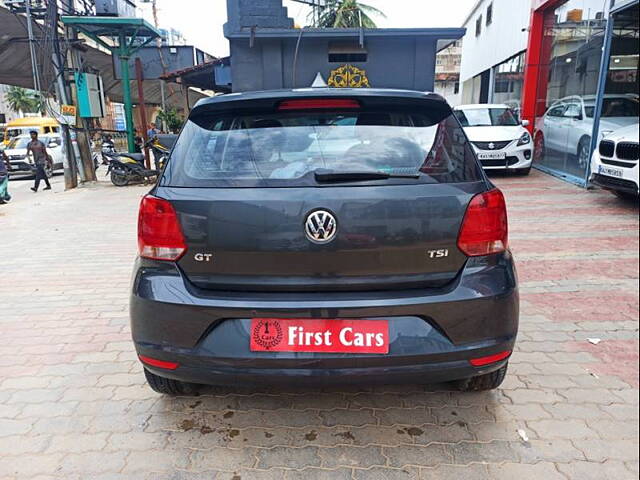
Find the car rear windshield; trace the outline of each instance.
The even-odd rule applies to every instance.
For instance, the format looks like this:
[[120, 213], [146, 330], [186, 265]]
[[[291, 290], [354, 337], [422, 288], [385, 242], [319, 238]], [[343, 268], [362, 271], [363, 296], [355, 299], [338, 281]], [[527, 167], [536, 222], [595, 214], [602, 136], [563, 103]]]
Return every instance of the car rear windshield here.
[[201, 114], [187, 122], [176, 143], [162, 181], [162, 185], [180, 187], [317, 186], [314, 174], [320, 171], [336, 173], [362, 172], [389, 174], [388, 183], [446, 183], [478, 181], [482, 178], [477, 162], [462, 130], [452, 113], [442, 118], [443, 113], [434, 114], [435, 118], [426, 113], [367, 111], [305, 111], [234, 115]]
[[518, 126], [518, 120], [510, 108], [478, 108], [476, 109], [469, 109], [457, 110], [455, 113], [463, 127], [494, 126]]
[[[640, 112], [639, 106], [640, 104], [637, 99], [615, 98], [604, 98], [601, 116], [604, 117], [638, 117]], [[595, 105], [591, 104], [592, 105], [585, 105], [585, 111], [588, 118], [593, 118], [595, 110]]]

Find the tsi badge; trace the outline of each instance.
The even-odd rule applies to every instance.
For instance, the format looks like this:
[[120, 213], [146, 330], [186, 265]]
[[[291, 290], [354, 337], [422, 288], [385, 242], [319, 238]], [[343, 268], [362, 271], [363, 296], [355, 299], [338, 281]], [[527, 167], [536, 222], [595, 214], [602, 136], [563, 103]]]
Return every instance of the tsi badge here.
[[213, 254], [197, 253], [194, 256], [194, 260], [198, 262], [211, 262], [212, 260]]
[[444, 258], [449, 256], [449, 250], [447, 249], [439, 249], [437, 250], [430, 250], [427, 252], [430, 259], [437, 259]]

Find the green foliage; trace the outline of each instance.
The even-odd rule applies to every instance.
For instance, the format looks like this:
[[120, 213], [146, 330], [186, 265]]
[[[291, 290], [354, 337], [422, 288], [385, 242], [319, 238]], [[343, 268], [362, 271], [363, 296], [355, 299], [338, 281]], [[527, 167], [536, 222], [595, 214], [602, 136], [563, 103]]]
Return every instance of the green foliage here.
[[166, 110], [161, 110], [158, 114], [158, 119], [160, 119], [169, 131], [173, 133], [177, 133], [181, 129], [184, 122], [184, 118], [179, 114], [175, 108], [170, 108]]
[[5, 99], [11, 109], [18, 113], [34, 113], [42, 111], [44, 104], [42, 96], [34, 91], [19, 87], [11, 86], [5, 95]]
[[377, 28], [375, 21], [370, 17], [374, 16], [385, 17], [384, 13], [373, 7], [360, 2], [356, 0], [328, 0], [326, 6], [321, 10], [317, 26], [321, 28]]

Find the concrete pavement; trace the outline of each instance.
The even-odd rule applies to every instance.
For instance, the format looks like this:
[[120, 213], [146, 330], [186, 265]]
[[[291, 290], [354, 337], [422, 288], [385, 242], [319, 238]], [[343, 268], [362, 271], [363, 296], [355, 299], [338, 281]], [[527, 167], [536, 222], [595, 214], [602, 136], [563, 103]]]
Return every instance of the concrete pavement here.
[[494, 179], [506, 194], [511, 220], [511, 244], [517, 261], [522, 290], [521, 333], [507, 379], [497, 392], [466, 394], [447, 391], [445, 386], [403, 386], [363, 388], [259, 390], [211, 388], [198, 397], [171, 399], [156, 394], [147, 387], [130, 341], [127, 312], [128, 284], [136, 247], [137, 203], [148, 187], [136, 186], [120, 189], [104, 183], [64, 193], [60, 177], [56, 177], [53, 192], [30, 193], [31, 181], [11, 182], [14, 203], [0, 207], [0, 340], [0, 479], [138, 480], [253, 479], [543, 479], [547, 480], [634, 479], [638, 477], [638, 208], [602, 191], [585, 191], [534, 171], [529, 178], [505, 176]]

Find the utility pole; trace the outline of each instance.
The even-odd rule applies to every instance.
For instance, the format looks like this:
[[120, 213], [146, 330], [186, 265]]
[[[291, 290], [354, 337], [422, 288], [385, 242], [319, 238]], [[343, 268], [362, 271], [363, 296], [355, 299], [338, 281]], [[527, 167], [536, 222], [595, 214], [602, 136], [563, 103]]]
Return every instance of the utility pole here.
[[41, 90], [36, 55], [35, 50], [32, 19], [31, 10], [31, 0], [25, 0], [25, 9], [27, 24], [28, 38], [30, 53], [32, 70], [33, 78], [34, 90], [40, 94]]
[[139, 57], [135, 57], [135, 67], [137, 80], [138, 94], [138, 106], [140, 114], [140, 120], [142, 127], [142, 133], [144, 141], [144, 147], [143, 151], [145, 156], [146, 169], [151, 169], [150, 160], [149, 148], [146, 146], [149, 139], [147, 133], [147, 127], [146, 106], [144, 94], [143, 79], [144, 81], [142, 63]]
[[[76, 156], [73, 146], [69, 125], [65, 122], [61, 122], [65, 152], [63, 162], [65, 185], [65, 190], [76, 188], [78, 186]], [[61, 52], [59, 42], [55, 40], [52, 55], [52, 63], [54, 67], [56, 78], [56, 92], [59, 103], [66, 105], [70, 104], [69, 97], [70, 99], [69, 90], [66, 81], [66, 75], [65, 71], [66, 61]], [[51, 22], [48, 27], [57, 32], [58, 24], [58, 11], [57, 4], [54, 4], [55, 14], [51, 16]], [[56, 40], [58, 40], [58, 34], [56, 34]]]

